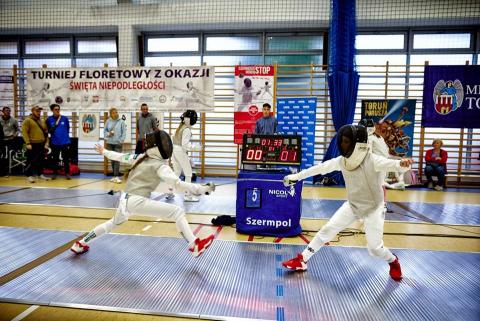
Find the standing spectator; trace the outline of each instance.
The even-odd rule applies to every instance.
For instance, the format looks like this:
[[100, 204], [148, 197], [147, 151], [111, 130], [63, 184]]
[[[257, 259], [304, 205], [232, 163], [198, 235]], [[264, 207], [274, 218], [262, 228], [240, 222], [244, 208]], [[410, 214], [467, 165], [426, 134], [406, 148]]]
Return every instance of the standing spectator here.
[[4, 176], [8, 177], [9, 173], [8, 160], [8, 151], [13, 149], [14, 138], [17, 137], [20, 131], [19, 128], [18, 121], [10, 115], [11, 110], [8, 106], [4, 106], [2, 110], [2, 117], [0, 117], [0, 127], [4, 128], [0, 135], [3, 136], [0, 146], [2, 150], [0, 164], [0, 174]]
[[155, 131], [159, 129], [157, 125], [155, 116], [153, 114], [149, 113], [148, 106], [145, 102], [141, 106], [141, 115], [137, 120], [136, 127], [137, 141], [136, 143], [135, 154], [140, 154], [144, 152], [143, 140], [146, 134]]
[[26, 144], [27, 151], [26, 170], [27, 180], [31, 183], [35, 182], [34, 174], [41, 179], [49, 181], [51, 179], [43, 175], [44, 162], [45, 156], [45, 150], [49, 148], [48, 137], [47, 133], [48, 133], [47, 127], [45, 121], [41, 119], [41, 114], [42, 108], [38, 106], [34, 106], [31, 110], [31, 115], [25, 119], [22, 125], [22, 132], [23, 138]]
[[[104, 129], [104, 135], [106, 143], [106, 149], [121, 153], [123, 143], [126, 137], [126, 132], [127, 128], [125, 123], [119, 116], [118, 112], [116, 108], [111, 108], [109, 111], [110, 118], [106, 121]], [[113, 177], [110, 182], [118, 183], [122, 183], [122, 181], [119, 176], [120, 176], [120, 162], [112, 160]]]
[[432, 188], [434, 186], [432, 176], [437, 176], [438, 180], [437, 185], [433, 188], [438, 191], [442, 191], [445, 184], [445, 175], [447, 171], [446, 167], [446, 163], [448, 158], [448, 152], [440, 148], [443, 146], [443, 141], [440, 139], [434, 139], [432, 143], [433, 149], [427, 150], [425, 156], [426, 165], [425, 169], [425, 173], [427, 178], [428, 184], [428, 188]]
[[262, 110], [263, 114], [263, 117], [258, 120], [257, 120], [255, 129], [254, 133], [257, 134], [268, 135], [275, 134], [277, 131], [277, 121], [275, 117], [270, 115], [271, 109], [271, 108], [270, 104], [264, 102]]
[[50, 105], [50, 110], [52, 111], [53, 115], [47, 118], [46, 122], [50, 136], [50, 145], [52, 150], [53, 166], [53, 175], [52, 179], [56, 179], [58, 172], [59, 164], [58, 166], [60, 153], [61, 153], [64, 166], [65, 175], [67, 180], [70, 180], [70, 176], [69, 149], [70, 144], [69, 131], [70, 127], [69, 123], [69, 119], [65, 116], [60, 115], [60, 106], [57, 104]]

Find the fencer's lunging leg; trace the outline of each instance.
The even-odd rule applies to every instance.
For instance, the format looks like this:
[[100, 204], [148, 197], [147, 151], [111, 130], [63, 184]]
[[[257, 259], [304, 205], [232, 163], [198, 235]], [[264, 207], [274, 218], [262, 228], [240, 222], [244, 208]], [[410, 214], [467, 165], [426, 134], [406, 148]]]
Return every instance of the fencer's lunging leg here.
[[89, 249], [89, 243], [101, 236], [110, 232], [117, 226], [128, 220], [130, 213], [126, 210], [127, 204], [126, 194], [123, 191], [119, 200], [119, 204], [113, 217], [109, 220], [97, 226], [85, 236], [82, 240], [75, 242], [70, 250], [77, 254], [81, 254], [87, 252]]
[[336, 212], [328, 222], [320, 230], [315, 236], [313, 240], [309, 243], [306, 249], [302, 253], [303, 259], [306, 263], [310, 259], [312, 255], [316, 252], [326, 243], [330, 241], [341, 231], [353, 223], [357, 219], [354, 215], [349, 205], [346, 201]]
[[189, 245], [188, 249], [193, 256], [197, 257], [203, 253], [212, 243], [214, 239], [214, 235], [211, 235], [204, 239], [197, 238], [193, 233], [185, 217], [184, 211], [182, 208], [172, 204], [164, 203], [137, 196], [130, 196], [127, 208], [131, 212], [146, 215], [166, 218], [175, 220], [177, 228]]
[[342, 230], [354, 222], [358, 218], [353, 213], [348, 202], [345, 202], [336, 212], [328, 222], [319, 231], [301, 254], [298, 254], [295, 258], [282, 262], [283, 266], [291, 270], [298, 271], [303, 271], [307, 270], [307, 262], [323, 245], [331, 240]]
[[174, 220], [179, 231], [189, 244], [193, 243], [196, 239], [192, 231], [189, 226], [187, 219], [186, 221], [184, 210], [180, 207], [176, 205], [156, 201], [139, 196], [133, 195], [129, 198], [127, 207], [129, 212], [145, 215]]
[[128, 201], [125, 199], [121, 200], [114, 217], [110, 220], [96, 227], [82, 240], [77, 242], [72, 246], [71, 250], [77, 254], [81, 254], [87, 252], [89, 248], [88, 243], [102, 235], [106, 234], [118, 225], [127, 220], [131, 213], [170, 219], [175, 221], [177, 228], [189, 245], [189, 250], [194, 256], [198, 256], [202, 253], [212, 244], [214, 238], [213, 234], [204, 239], [197, 238], [193, 233], [185, 217], [184, 209], [175, 205], [159, 202], [140, 196], [134, 195], [130, 195]]
[[395, 257], [392, 253], [388, 248], [384, 247], [383, 238], [384, 221], [385, 215], [384, 207], [382, 205], [374, 212], [365, 217], [364, 221], [366, 241], [369, 254], [373, 256], [386, 261], [390, 263], [395, 261]]

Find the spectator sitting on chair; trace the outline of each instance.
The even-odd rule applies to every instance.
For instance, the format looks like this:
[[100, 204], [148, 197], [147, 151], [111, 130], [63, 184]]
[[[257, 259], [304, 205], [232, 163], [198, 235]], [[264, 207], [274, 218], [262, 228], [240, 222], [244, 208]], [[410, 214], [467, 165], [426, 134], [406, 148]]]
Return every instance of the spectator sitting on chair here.
[[53, 174], [52, 179], [57, 179], [60, 155], [61, 152], [64, 169], [66, 179], [70, 181], [69, 147], [71, 142], [69, 136], [69, 131], [70, 127], [69, 123], [69, 119], [65, 116], [60, 115], [60, 106], [57, 104], [51, 104], [50, 109], [54, 115], [47, 117], [46, 123], [50, 137], [50, 146], [52, 150], [53, 164]]
[[437, 185], [433, 188], [437, 191], [442, 191], [445, 184], [446, 165], [448, 154], [445, 150], [441, 149], [443, 145], [443, 141], [440, 139], [434, 139], [432, 143], [433, 149], [427, 150], [425, 155], [425, 159], [426, 163], [425, 172], [428, 182], [428, 188], [432, 188], [433, 184], [432, 176], [437, 176], [438, 180]]

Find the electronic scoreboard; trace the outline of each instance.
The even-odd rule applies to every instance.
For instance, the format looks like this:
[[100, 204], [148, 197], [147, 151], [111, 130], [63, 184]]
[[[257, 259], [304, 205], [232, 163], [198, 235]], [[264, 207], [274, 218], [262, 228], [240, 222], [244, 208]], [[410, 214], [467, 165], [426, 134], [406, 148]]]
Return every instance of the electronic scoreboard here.
[[243, 138], [242, 159], [242, 164], [262, 164], [293, 165], [300, 166], [302, 157], [301, 148], [301, 136], [297, 135], [266, 135], [244, 134]]

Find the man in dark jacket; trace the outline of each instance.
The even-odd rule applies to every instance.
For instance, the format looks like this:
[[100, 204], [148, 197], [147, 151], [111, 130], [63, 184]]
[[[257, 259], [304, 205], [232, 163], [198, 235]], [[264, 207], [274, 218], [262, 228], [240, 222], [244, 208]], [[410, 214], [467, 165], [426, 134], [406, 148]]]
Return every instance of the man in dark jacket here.
[[49, 180], [51, 179], [43, 175], [44, 162], [45, 156], [45, 150], [49, 148], [48, 135], [48, 131], [45, 122], [41, 117], [42, 108], [38, 106], [35, 106], [31, 108], [32, 114], [23, 121], [22, 128], [22, 135], [26, 145], [27, 151], [27, 159], [25, 172], [28, 180], [31, 183], [35, 183], [35, 175], [39, 178], [45, 180]]
[[148, 111], [148, 106], [145, 102], [141, 106], [141, 113], [137, 120], [136, 127], [137, 141], [136, 145], [135, 154], [140, 154], [144, 152], [143, 139], [147, 133], [152, 132], [159, 129], [158, 128], [156, 117]]

